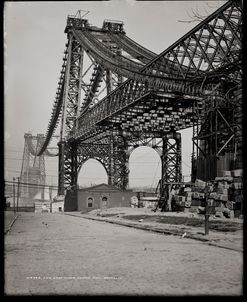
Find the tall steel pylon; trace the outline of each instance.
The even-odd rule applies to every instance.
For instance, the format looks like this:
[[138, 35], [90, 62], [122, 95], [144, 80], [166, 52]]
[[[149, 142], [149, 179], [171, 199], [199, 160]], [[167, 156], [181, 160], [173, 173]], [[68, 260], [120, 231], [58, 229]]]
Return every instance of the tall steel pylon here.
[[[120, 178], [124, 173], [122, 166], [125, 154], [122, 150], [123, 146], [115, 142], [121, 140], [121, 134], [118, 137], [111, 135], [112, 139], [106, 138], [107, 142], [101, 140], [99, 145], [96, 141], [91, 147], [76, 141], [65, 142], [66, 138], [78, 128], [78, 118], [80, 114], [89, 110], [94, 103], [97, 103], [99, 95], [103, 93], [108, 94], [123, 82], [123, 76], [116, 74], [110, 69], [104, 67], [88, 53], [85, 56], [85, 51], [73, 30], [85, 30], [85, 35], [88, 25], [88, 21], [74, 16], [69, 16], [67, 20], [66, 32], [68, 41], [64, 59], [64, 63], [62, 73], [64, 76], [62, 113], [59, 150], [59, 195], [64, 195], [66, 188], [76, 193], [78, 173], [83, 163], [89, 158], [98, 158], [104, 165], [109, 176], [109, 183], [116, 185], [124, 189], [127, 187], [126, 178], [121, 182]], [[121, 55], [121, 50], [109, 37], [102, 35], [101, 42], [108, 51]], [[91, 65], [84, 61], [84, 57], [86, 61], [90, 61]], [[90, 155], [87, 153], [90, 149]], [[100, 84], [104, 81], [104, 85]], [[121, 175], [117, 176], [118, 172]]]
[[40, 148], [43, 143], [44, 139], [44, 135], [38, 133], [36, 137], [29, 133], [23, 135], [25, 139], [24, 146], [22, 165], [20, 179], [20, 184], [28, 184], [21, 186], [21, 197], [28, 198], [32, 198], [39, 192], [41, 192], [41, 198], [44, 199], [44, 188], [46, 176], [45, 169], [45, 152], [40, 156], [36, 156], [36, 151]]

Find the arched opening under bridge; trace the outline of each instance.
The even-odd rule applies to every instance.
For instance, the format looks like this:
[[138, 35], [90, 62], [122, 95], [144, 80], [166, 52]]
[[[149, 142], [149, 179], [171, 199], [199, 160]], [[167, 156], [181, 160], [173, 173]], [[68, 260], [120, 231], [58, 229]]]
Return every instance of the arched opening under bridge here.
[[103, 183], [108, 183], [108, 178], [106, 170], [102, 163], [98, 160], [94, 159], [88, 159], [83, 163], [81, 168], [78, 174], [78, 179], [77, 184], [78, 182], [79, 187], [88, 187], [96, 185]]
[[137, 189], [151, 190], [151, 189], [155, 190], [161, 177], [161, 160], [159, 155], [157, 151], [156, 151], [150, 147], [144, 146], [139, 146], [132, 151], [130, 155], [129, 162], [129, 188], [132, 189], [132, 188]]

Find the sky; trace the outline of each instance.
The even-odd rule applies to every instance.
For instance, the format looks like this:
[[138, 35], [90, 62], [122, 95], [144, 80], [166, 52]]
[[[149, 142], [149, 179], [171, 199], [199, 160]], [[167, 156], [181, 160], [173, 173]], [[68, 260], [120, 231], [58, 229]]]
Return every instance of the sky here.
[[[34, 135], [40, 133], [45, 134], [51, 114], [62, 63], [63, 53], [67, 40], [64, 31], [68, 15], [75, 15], [78, 10], [82, 10], [90, 24], [101, 27], [105, 19], [123, 21], [127, 36], [149, 49], [158, 54], [164, 50], [199, 23], [191, 22], [193, 13], [198, 13], [203, 16], [208, 16], [227, 1], [151, 1], [113, 0], [111, 1], [64, 1], [48, 2], [44, 1], [12, 2], [5, 2], [4, 13], [4, 116], [5, 180], [9, 180], [20, 175], [24, 145], [24, 133], [30, 132]], [[153, 150], [147, 147], [139, 147], [130, 155], [130, 187], [143, 186], [156, 186], [161, 174], [161, 164], [158, 154]], [[79, 174], [78, 183], [84, 186], [108, 182], [105, 170], [97, 161], [91, 159], [83, 165]], [[191, 152], [192, 152], [191, 129], [187, 129], [182, 132], [182, 170], [185, 180], [189, 180]], [[58, 165], [57, 158], [46, 158], [46, 182], [52, 184], [57, 185], [57, 169]], [[57, 140], [53, 140], [52, 146], [56, 146]]]

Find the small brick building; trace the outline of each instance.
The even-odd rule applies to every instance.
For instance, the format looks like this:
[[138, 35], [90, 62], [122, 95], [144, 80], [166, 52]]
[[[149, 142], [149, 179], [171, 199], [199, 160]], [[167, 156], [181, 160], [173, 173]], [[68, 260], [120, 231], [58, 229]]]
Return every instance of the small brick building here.
[[111, 185], [105, 184], [100, 184], [98, 185], [78, 190], [78, 205], [77, 209], [78, 211], [94, 209], [99, 209], [117, 207], [130, 207], [131, 197], [136, 196], [136, 194], [131, 190], [125, 190], [123, 191]]

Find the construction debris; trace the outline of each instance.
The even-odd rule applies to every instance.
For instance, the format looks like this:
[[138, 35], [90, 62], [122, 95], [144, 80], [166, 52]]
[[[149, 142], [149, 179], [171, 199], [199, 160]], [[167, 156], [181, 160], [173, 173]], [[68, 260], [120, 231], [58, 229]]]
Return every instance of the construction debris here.
[[223, 177], [216, 177], [215, 180], [206, 182], [197, 178], [193, 184], [185, 184], [179, 187], [176, 192], [172, 197], [171, 205], [173, 211], [183, 211], [196, 212], [199, 214], [205, 214], [207, 204], [209, 213], [219, 217], [225, 217], [229, 218], [238, 217], [242, 214], [243, 194], [242, 169], [236, 169], [238, 170], [227, 171], [223, 171]]

